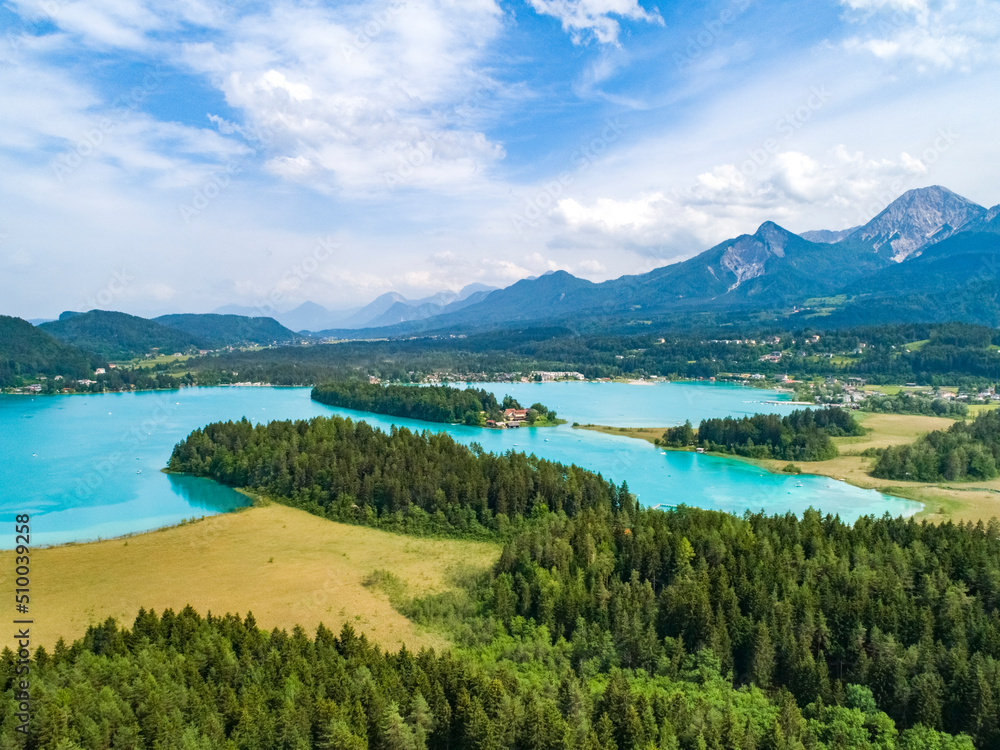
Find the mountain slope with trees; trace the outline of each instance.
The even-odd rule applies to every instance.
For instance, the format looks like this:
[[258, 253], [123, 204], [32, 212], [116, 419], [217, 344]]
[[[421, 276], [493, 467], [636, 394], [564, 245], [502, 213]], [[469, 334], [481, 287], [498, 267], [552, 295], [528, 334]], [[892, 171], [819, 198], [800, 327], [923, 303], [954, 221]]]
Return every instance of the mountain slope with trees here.
[[143, 318], [119, 312], [94, 310], [84, 313], [63, 313], [58, 320], [41, 324], [38, 328], [55, 337], [80, 349], [111, 359], [128, 359], [146, 354], [155, 348], [165, 353], [181, 352], [202, 346], [201, 340], [194, 336]]
[[33, 379], [40, 375], [48, 377], [61, 376], [72, 379], [87, 378], [92, 372], [99, 359], [65, 343], [19, 318], [0, 315], [0, 387], [18, 386], [23, 378]]
[[300, 337], [270, 317], [247, 317], [235, 315], [207, 314], [176, 314], [162, 316], [152, 319], [156, 323], [186, 334], [203, 345], [214, 349], [228, 346], [286, 344], [296, 342]]

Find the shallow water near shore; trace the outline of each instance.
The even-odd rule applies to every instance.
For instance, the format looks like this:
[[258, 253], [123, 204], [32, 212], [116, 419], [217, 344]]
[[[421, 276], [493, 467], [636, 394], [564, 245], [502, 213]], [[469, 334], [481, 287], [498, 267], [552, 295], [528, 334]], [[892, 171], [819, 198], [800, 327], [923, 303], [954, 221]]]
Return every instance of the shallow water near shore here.
[[[747, 462], [685, 452], [663, 452], [644, 441], [572, 428], [569, 423], [556, 427], [495, 430], [421, 422], [328, 407], [311, 401], [308, 388], [220, 387], [137, 393], [60, 396], [0, 396], [0, 512], [12, 521], [14, 514], [30, 513], [33, 546], [88, 541], [150, 530], [191, 518], [229, 511], [247, 504], [245, 496], [208, 480], [162, 473], [174, 445], [193, 430], [210, 422], [247, 418], [257, 422], [339, 414], [387, 429], [394, 424], [416, 430], [446, 431], [463, 444], [477, 443], [490, 452], [517, 450], [596, 471], [618, 483], [625, 480], [644, 505], [685, 504], [737, 513], [761, 510], [770, 513], [799, 512], [811, 506], [852, 521], [862, 515], [910, 515], [921, 505], [822, 477], [770, 474]], [[689, 419], [695, 424], [707, 417], [765, 412], [787, 413], [797, 407], [763, 402], [789, 400], [787, 394], [720, 384], [680, 383], [649, 385], [571, 382], [567, 383], [481, 385], [500, 395], [510, 393], [526, 405], [541, 401], [568, 421], [619, 426], [669, 426]], [[0, 549], [13, 547], [13, 534], [1, 534]]]

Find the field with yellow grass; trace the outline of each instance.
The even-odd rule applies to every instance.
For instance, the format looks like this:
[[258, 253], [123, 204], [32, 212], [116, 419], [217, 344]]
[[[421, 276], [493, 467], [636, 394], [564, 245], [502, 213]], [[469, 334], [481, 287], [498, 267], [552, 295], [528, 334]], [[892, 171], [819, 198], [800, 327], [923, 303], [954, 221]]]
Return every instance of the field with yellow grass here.
[[[389, 649], [447, 645], [440, 635], [421, 629], [394, 609], [382, 589], [364, 583], [375, 570], [388, 570], [401, 581], [407, 597], [441, 592], [452, 586], [453, 573], [484, 570], [498, 558], [499, 546], [490, 543], [413, 538], [363, 527], [340, 524], [276, 503], [126, 538], [33, 550], [31, 558], [31, 591], [32, 643], [50, 648], [61, 637], [69, 642], [83, 635], [88, 625], [112, 617], [130, 627], [139, 608], [179, 610], [189, 604], [202, 614], [253, 613], [260, 627], [290, 629], [298, 623], [311, 633], [321, 622], [337, 632], [345, 621]], [[13, 581], [4, 575], [0, 597], [13, 602]], [[13, 570], [13, 551], [0, 553], [2, 570]]]

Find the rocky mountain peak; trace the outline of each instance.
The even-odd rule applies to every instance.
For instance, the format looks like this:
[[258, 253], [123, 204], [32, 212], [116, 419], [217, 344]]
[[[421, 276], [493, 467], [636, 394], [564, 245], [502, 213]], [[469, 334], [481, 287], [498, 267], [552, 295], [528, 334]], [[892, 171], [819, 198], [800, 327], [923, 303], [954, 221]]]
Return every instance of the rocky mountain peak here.
[[767, 221], [762, 224], [753, 235], [743, 235], [732, 242], [720, 258], [720, 266], [734, 275], [737, 279], [729, 288], [730, 292], [747, 280], [764, 275], [766, 262], [772, 257], [784, 257], [786, 247], [792, 234], [773, 222]]
[[907, 191], [869, 222], [852, 234], [848, 239], [855, 242], [859, 241], [871, 245], [873, 249], [891, 257], [892, 261], [901, 262], [920, 253], [924, 247], [949, 237], [971, 222], [981, 219], [986, 213], [986, 209], [941, 186], [932, 186]]

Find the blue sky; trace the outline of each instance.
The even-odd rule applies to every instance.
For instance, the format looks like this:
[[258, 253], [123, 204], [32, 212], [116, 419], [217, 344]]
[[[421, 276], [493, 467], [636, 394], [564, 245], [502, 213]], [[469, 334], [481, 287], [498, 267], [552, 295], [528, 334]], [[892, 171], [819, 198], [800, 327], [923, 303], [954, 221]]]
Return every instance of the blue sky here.
[[277, 300], [283, 309], [310, 299], [335, 309], [357, 305], [391, 289], [415, 297], [477, 281], [500, 286], [558, 267], [594, 280], [651, 270], [773, 220], [795, 231], [856, 226], [908, 188], [940, 183], [986, 206], [1000, 202], [997, 84], [1000, 67], [1000, 9], [988, 0], [827, 0], [813, 3], [742, 0], [660, 3], [641, 0], [395, 0], [351, 3], [182, 0], [167, 7], [149, 0], [6, 0], [0, 17], [0, 312], [38, 318], [92, 306], [150, 314]]

